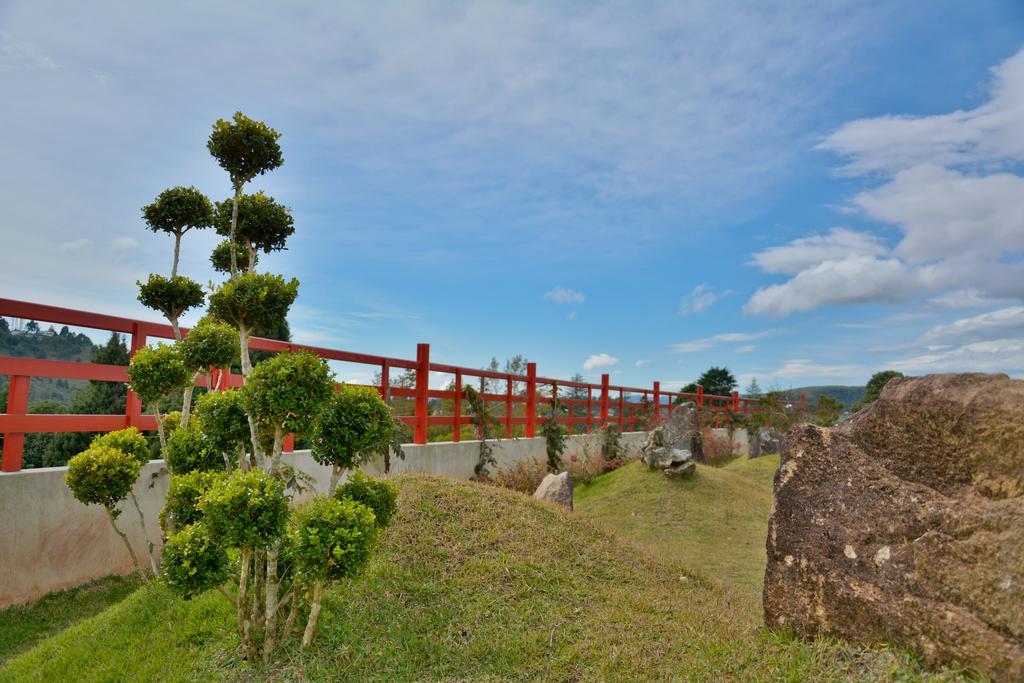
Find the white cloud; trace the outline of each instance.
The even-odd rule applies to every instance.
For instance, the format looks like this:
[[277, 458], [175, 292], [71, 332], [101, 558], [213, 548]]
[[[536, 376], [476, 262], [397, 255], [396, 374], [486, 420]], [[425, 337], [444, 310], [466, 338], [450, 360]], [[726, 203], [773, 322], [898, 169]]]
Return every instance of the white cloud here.
[[875, 118], [847, 123], [818, 146], [846, 157], [845, 173], [885, 178], [880, 185], [856, 194], [850, 204], [869, 218], [896, 227], [903, 237], [890, 251], [873, 235], [834, 227], [828, 234], [808, 237], [754, 254], [753, 263], [768, 273], [793, 275], [788, 281], [759, 288], [744, 307], [745, 312], [781, 316], [832, 305], [909, 302], [922, 295], [932, 295], [934, 304], [952, 307], [981, 305], [999, 300], [1024, 299], [1024, 217], [1019, 201], [1024, 194], [1024, 177], [1005, 170], [1005, 164], [1024, 160], [1024, 50], [995, 68], [990, 101], [976, 109], [939, 116]]
[[8, 32], [0, 32], [0, 72], [7, 70], [22, 68], [33, 70], [49, 70], [61, 68], [59, 64], [46, 54], [37, 46], [31, 43], [16, 39]]
[[1003, 372], [1017, 377], [1024, 376], [1024, 340], [1017, 339], [1001, 339], [973, 342], [948, 350], [924, 354], [890, 362], [886, 367], [909, 374], [918, 374], [961, 371], [988, 372]]
[[764, 338], [778, 333], [778, 330], [769, 330], [753, 333], [722, 333], [709, 337], [695, 340], [688, 342], [678, 343], [671, 346], [672, 351], [679, 353], [697, 352], [706, 350], [720, 344], [747, 342]]
[[566, 319], [570, 321], [575, 320], [575, 319], [577, 315], [577, 311], [576, 310], [572, 310], [567, 314]]
[[1024, 81], [1024, 50], [992, 68], [991, 95], [989, 101], [975, 109], [930, 116], [887, 116], [853, 121], [845, 124], [819, 144], [818, 148], [838, 153], [849, 160], [843, 168], [846, 173], [858, 175], [880, 171], [893, 172], [925, 163], [947, 166], [1019, 160], [1024, 159]]
[[562, 287], [557, 287], [544, 294], [544, 298], [558, 304], [582, 304], [585, 300], [585, 295], [581, 292]]
[[839, 260], [851, 255], [874, 256], [884, 256], [887, 249], [879, 242], [877, 237], [868, 233], [852, 231], [841, 227], [833, 227], [824, 235], [815, 235], [794, 240], [788, 245], [770, 248], [754, 254], [752, 263], [766, 273], [795, 274], [828, 260]]
[[634, 364], [636, 368], [645, 368], [651, 365], [651, 360], [647, 359], [637, 359]]
[[78, 239], [60, 244], [60, 253], [68, 255], [74, 255], [79, 254], [91, 248], [93, 244], [92, 240], [85, 238]]
[[980, 341], [1013, 336], [1024, 336], [1024, 306], [1015, 306], [992, 311], [968, 318], [960, 319], [948, 324], [934, 326], [920, 337], [920, 343], [960, 343], [968, 341]]
[[827, 305], [862, 303], [880, 301], [892, 303], [904, 302], [922, 288], [917, 274], [908, 270], [899, 260], [864, 256], [852, 256], [838, 260], [826, 261], [801, 272], [787, 282], [759, 288], [744, 307], [744, 312], [782, 317], [796, 312], [803, 312]]
[[699, 314], [705, 311], [723, 296], [727, 295], [732, 292], [728, 291], [721, 294], [716, 293], [713, 287], [706, 283], [703, 283], [696, 286], [690, 294], [681, 301], [679, 309], [679, 313], [684, 315], [691, 313]]
[[118, 251], [128, 251], [136, 249], [141, 245], [135, 238], [123, 236], [121, 237], [117, 237], [111, 240], [111, 248]]
[[767, 375], [778, 380], [812, 378], [841, 378], [846, 379], [859, 377], [865, 371], [860, 365], [832, 365], [819, 363], [804, 359], [786, 360], [781, 367], [769, 373]]
[[735, 349], [735, 352], [740, 353], [752, 353], [758, 348], [757, 345], [745, 345], [739, 347]]
[[890, 182], [878, 188], [858, 194], [852, 201], [874, 219], [895, 225], [904, 233], [904, 237], [894, 250], [894, 254], [913, 263], [966, 255], [997, 256], [1004, 252], [1019, 252], [1024, 250], [1024, 212], [1020, 208], [1020, 198], [1024, 196], [1024, 178], [1008, 173], [973, 176], [931, 165], [920, 165], [897, 173]]
[[599, 353], [587, 357], [583, 364], [583, 370], [593, 370], [603, 368], [613, 367], [619, 363], [619, 359], [606, 353]]

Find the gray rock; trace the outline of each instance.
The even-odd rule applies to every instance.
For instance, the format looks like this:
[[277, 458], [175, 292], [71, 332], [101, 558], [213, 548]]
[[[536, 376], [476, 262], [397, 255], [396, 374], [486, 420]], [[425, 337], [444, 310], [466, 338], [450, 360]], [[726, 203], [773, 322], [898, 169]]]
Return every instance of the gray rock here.
[[772, 428], [767, 428], [761, 427], [752, 435], [750, 445], [749, 458], [754, 458], [768, 455], [781, 454], [783, 447], [783, 436]]
[[695, 453], [703, 454], [697, 424], [696, 406], [692, 402], [679, 405], [671, 413], [666, 421], [650, 432], [641, 448], [641, 457], [651, 470], [659, 469], [669, 476], [682, 476], [691, 474], [695, 468]]
[[548, 474], [544, 478], [533, 495], [535, 498], [557, 504], [572, 510], [573, 506], [573, 483], [571, 473], [563, 472], [559, 474]]

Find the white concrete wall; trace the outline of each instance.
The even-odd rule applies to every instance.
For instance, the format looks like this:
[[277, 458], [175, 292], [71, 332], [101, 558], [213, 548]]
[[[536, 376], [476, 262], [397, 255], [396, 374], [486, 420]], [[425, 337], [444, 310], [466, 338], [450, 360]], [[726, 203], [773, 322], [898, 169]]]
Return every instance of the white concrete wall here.
[[[749, 456], [750, 448], [748, 433], [746, 428], [735, 428], [732, 432], [733, 447], [738, 454], [745, 457]], [[725, 428], [713, 428], [711, 431], [718, 436], [728, 439], [730, 435], [730, 431]]]
[[[111, 574], [127, 574], [134, 570], [131, 559], [121, 540], [111, 528], [106, 514], [101, 507], [81, 505], [63, 483], [67, 467], [35, 469], [0, 475], [0, 608], [32, 601], [52, 591], [64, 589]], [[157, 460], [145, 465], [134, 490], [147, 522], [144, 536], [138, 516], [130, 501], [124, 503], [118, 525], [129, 537], [141, 562], [147, 563], [147, 537], [159, 547], [160, 532], [158, 519], [169, 483], [169, 476], [163, 460]], [[477, 460], [479, 441], [449, 442], [404, 446], [405, 460], [392, 459], [392, 473], [423, 472], [463, 479], [471, 477]], [[494, 455], [499, 467], [529, 458], [546, 459], [544, 439], [494, 440]], [[318, 492], [326, 491], [331, 469], [317, 464], [306, 450], [284, 455], [285, 461], [313, 477]], [[568, 438], [566, 457], [597, 446], [596, 437], [576, 436]], [[622, 444], [635, 454], [646, 435], [641, 432], [622, 434]], [[383, 475], [381, 462], [372, 462], [363, 468], [368, 473], [377, 476]]]

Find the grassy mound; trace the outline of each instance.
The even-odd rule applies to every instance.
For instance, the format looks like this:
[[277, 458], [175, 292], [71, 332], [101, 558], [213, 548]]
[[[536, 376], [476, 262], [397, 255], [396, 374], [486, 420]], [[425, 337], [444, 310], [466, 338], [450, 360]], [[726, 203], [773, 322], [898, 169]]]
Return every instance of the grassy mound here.
[[643, 547], [661, 560], [680, 562], [691, 572], [724, 587], [740, 602], [738, 617], [746, 617], [750, 625], [756, 626], [761, 624], [761, 593], [766, 562], [765, 543], [772, 500], [772, 479], [779, 462], [778, 455], [750, 460], [736, 460], [721, 468], [699, 466], [692, 478], [672, 479], [651, 472], [639, 463], [634, 463], [599, 478], [590, 485], [577, 490], [574, 502], [578, 510]]
[[319, 638], [308, 653], [288, 648], [270, 670], [238, 661], [232, 613], [225, 599], [214, 592], [185, 603], [159, 587], [139, 590], [116, 605], [35, 646], [0, 669], [0, 680], [423, 680], [456, 679], [623, 680], [679, 678], [766, 680], [807, 680], [911, 673], [914, 669], [904, 657], [866, 662], [861, 651], [823, 640], [812, 644], [757, 629], [737, 628], [736, 610], [725, 604], [722, 590], [689, 572], [675, 560], [652, 556], [596, 526], [586, 515], [567, 513], [508, 490], [427, 476], [398, 477], [400, 510], [366, 576], [334, 589], [327, 598]]

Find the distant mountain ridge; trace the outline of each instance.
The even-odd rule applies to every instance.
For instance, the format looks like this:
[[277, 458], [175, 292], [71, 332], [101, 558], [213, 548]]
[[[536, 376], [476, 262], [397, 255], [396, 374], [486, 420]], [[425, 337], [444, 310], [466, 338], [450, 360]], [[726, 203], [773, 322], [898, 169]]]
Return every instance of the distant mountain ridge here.
[[794, 398], [798, 398], [800, 394], [804, 396], [809, 406], [813, 406], [821, 395], [828, 396], [843, 404], [844, 409], [848, 410], [862, 399], [867, 391], [865, 386], [824, 385], [820, 386], [812, 386], [789, 389], [785, 393]]

